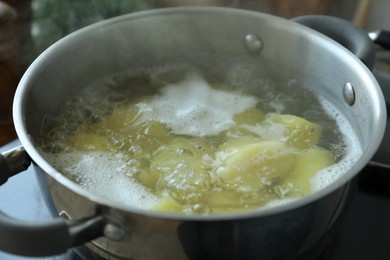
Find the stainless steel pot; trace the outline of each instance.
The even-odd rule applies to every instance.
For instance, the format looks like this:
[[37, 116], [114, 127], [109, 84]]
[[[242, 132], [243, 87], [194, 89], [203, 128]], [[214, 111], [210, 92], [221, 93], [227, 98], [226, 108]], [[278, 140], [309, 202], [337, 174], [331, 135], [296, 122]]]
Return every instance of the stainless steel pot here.
[[[350, 193], [351, 180], [366, 166], [380, 144], [384, 131], [386, 119], [386, 108], [379, 86], [369, 69], [374, 61], [372, 43], [365, 33], [345, 21], [328, 17], [301, 18], [297, 21], [324, 32], [320, 33], [294, 22], [255, 12], [234, 9], [202, 7], [164, 9], [131, 14], [104, 21], [80, 30], [62, 39], [47, 50], [32, 64], [23, 77], [16, 92], [14, 106], [14, 123], [23, 147], [2, 156], [0, 160], [3, 183], [10, 176], [28, 166], [30, 155], [46, 201], [56, 218], [53, 222], [37, 224], [25, 223], [11, 218], [2, 213], [0, 217], [0, 250], [25, 255], [48, 255], [61, 253], [71, 247], [85, 243], [96, 254], [107, 258], [134, 259], [291, 259], [308, 257], [312, 259], [324, 249], [337, 228]], [[140, 210], [123, 206], [91, 194], [55, 170], [44, 158], [37, 147], [41, 137], [41, 126], [46, 116], [56, 111], [67, 96], [76, 95], [86, 86], [104, 76], [127, 69], [135, 69], [141, 66], [185, 61], [193, 63], [214, 73], [221, 74], [237, 60], [258, 66], [258, 77], [287, 80], [293, 78], [317, 94], [331, 101], [344, 115], [357, 133], [360, 144], [364, 152], [359, 160], [336, 181], [327, 187], [304, 198], [280, 207], [218, 216], [189, 216]], [[342, 45], [347, 47], [362, 59], [363, 63]], [[337, 43], [323, 34], [334, 38], [342, 44]]]

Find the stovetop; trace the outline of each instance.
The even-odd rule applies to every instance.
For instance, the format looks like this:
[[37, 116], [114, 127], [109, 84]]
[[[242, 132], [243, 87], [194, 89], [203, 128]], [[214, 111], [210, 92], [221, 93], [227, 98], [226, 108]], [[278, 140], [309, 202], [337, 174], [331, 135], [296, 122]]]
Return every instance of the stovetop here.
[[[347, 259], [362, 260], [370, 259], [381, 260], [386, 260], [390, 259], [390, 172], [375, 172], [362, 171], [356, 179], [358, 186], [356, 194], [337, 237], [329, 247], [322, 259], [337, 260], [343, 260]], [[0, 188], [0, 210], [10, 215], [23, 220], [42, 221], [52, 219], [41, 196], [39, 188], [32, 169], [30, 167], [27, 171], [17, 175], [7, 181], [7, 183]], [[43, 258], [20, 257], [0, 252], [0, 259], [13, 260], [79, 260], [80, 258], [71, 249], [64, 254], [56, 256]], [[373, 160], [383, 163], [390, 163], [387, 157], [390, 151], [390, 127], [386, 131], [384, 140]], [[390, 98], [390, 74], [380, 73], [376, 75], [385, 95]], [[9, 144], [0, 148], [1, 153], [20, 144], [17, 139]]]

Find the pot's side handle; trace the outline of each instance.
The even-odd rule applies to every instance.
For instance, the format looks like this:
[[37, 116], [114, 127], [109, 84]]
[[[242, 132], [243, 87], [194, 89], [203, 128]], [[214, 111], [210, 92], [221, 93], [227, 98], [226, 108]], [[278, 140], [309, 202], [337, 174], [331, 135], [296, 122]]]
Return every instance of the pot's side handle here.
[[[47, 256], [59, 254], [66, 252], [70, 248], [79, 245], [103, 235], [103, 231], [105, 223], [103, 216], [99, 215], [80, 220], [67, 220], [59, 218], [43, 223], [31, 223], [15, 219], [7, 215], [0, 211], [0, 250], [14, 254], [28, 256]], [[0, 185], [6, 182], [8, 178], [22, 171], [27, 169], [31, 162], [30, 158], [23, 148], [19, 147], [0, 155]]]
[[310, 15], [306, 16], [302, 16], [294, 18], [292, 20], [315, 30], [331, 38], [339, 43], [345, 47], [353, 53], [372, 71], [374, 65], [375, 59], [375, 52], [374, 45], [372, 41], [369, 37], [367, 32], [356, 26], [350, 22], [336, 17], [320, 15]]
[[31, 159], [27, 153], [25, 151], [23, 147], [17, 147], [13, 149], [4, 153], [5, 154], [0, 154], [0, 185], [4, 184], [8, 179], [9, 178], [16, 174], [25, 170], [29, 167], [31, 163]]
[[70, 248], [77, 246], [96, 238], [102, 236], [103, 224], [104, 223], [103, 216], [99, 215], [77, 221], [66, 221], [61, 218], [56, 219], [46, 223], [36, 224], [17, 220], [7, 215], [0, 211], [0, 250], [17, 255], [32, 256], [49, 256], [64, 253]]

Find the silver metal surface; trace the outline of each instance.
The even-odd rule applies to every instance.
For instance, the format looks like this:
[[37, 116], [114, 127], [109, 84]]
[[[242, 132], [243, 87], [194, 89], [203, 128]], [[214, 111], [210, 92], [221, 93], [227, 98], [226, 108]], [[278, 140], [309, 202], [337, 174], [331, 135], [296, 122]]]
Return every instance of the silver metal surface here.
[[106, 237], [111, 240], [116, 241], [123, 241], [126, 236], [126, 232], [124, 228], [117, 224], [111, 223], [107, 223], [104, 227], [103, 232], [105, 237]]

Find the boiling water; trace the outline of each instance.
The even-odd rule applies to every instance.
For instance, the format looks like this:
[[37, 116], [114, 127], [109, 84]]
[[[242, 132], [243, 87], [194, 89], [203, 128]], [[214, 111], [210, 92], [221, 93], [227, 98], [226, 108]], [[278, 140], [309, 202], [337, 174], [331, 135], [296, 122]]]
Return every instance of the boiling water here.
[[[182, 208], [183, 213], [194, 214], [214, 212], [200, 203], [192, 202], [202, 196], [202, 188], [211, 189], [217, 194], [224, 189], [231, 190], [236, 183], [230, 179], [228, 172], [222, 186], [210, 186], [218, 174], [227, 169], [222, 166], [233, 150], [242, 148], [233, 142], [233, 146], [221, 151], [219, 147], [223, 147], [229, 137], [249, 145], [261, 139], [274, 140], [285, 142], [284, 129], [278, 124], [272, 124], [274, 118], [283, 113], [293, 114], [322, 126], [322, 136], [317, 146], [331, 151], [334, 164], [320, 170], [310, 178], [310, 192], [318, 191], [336, 180], [354, 164], [361, 154], [361, 149], [348, 122], [328, 101], [317, 98], [300, 87], [294, 80], [281, 85], [268, 80], [255, 79], [248, 87], [236, 87], [232, 84], [205, 77], [194, 71], [172, 76], [172, 68], [147, 70], [139, 73], [117, 75], [105, 80], [100, 86], [91, 86], [93, 93], [88, 91], [77, 97], [69, 98], [60, 113], [48, 120], [46, 140], [41, 146], [48, 161], [61, 172], [93, 193], [128, 206], [146, 209], [150, 209], [159, 204], [162, 196], [170, 195], [183, 204], [192, 206]], [[307, 194], [292, 187], [291, 182], [271, 188], [254, 199], [257, 204], [246, 203], [237, 208], [248, 209], [263, 206], [275, 206], [280, 205]], [[269, 114], [261, 120], [267, 124], [267, 129], [257, 127], [258, 124], [246, 124], [235, 132], [235, 116], [251, 109]], [[208, 172], [204, 175], [192, 174], [198, 166], [178, 164], [169, 166], [170, 156], [179, 158], [196, 157], [203, 164], [201, 172]], [[165, 175], [151, 189], [140, 183], [149, 183], [150, 179], [142, 179], [147, 167]], [[273, 144], [263, 152], [283, 156], [288, 153], [298, 155], [302, 149], [288, 147], [272, 148], [277, 144]], [[163, 126], [146, 125], [143, 134], [127, 132], [122, 133], [120, 129], [128, 129], [131, 124], [147, 124], [151, 121], [158, 122]], [[253, 190], [257, 190], [259, 186], [253, 187], [250, 179], [241, 187], [235, 187], [233, 193], [237, 191], [242, 197], [252, 196]], [[125, 117], [131, 114], [128, 121], [122, 120], [119, 126], [115, 120], [104, 124], [113, 113]], [[150, 140], [145, 131], [157, 132], [158, 140]], [[95, 133], [91, 135], [80, 135], [76, 141], [69, 141], [80, 133]], [[269, 187], [270, 179], [263, 179], [263, 187]], [[161, 182], [165, 184], [164, 189], [154, 190]], [[237, 206], [223, 204], [228, 211]], [[85, 142], [85, 138], [92, 141], [87, 146], [79, 144]], [[249, 133], [249, 137], [240, 138], [242, 132]], [[192, 145], [191, 137], [201, 142]], [[171, 140], [178, 137], [179, 147]], [[257, 155], [256, 160], [264, 160], [263, 156]], [[189, 192], [195, 188], [201, 192]], [[184, 198], [176, 198], [181, 194]]]
[[188, 75], [186, 81], [168, 85], [161, 89], [160, 95], [155, 97], [147, 103], [139, 103], [140, 111], [147, 120], [156, 120], [165, 124], [171, 129], [174, 134], [179, 135], [203, 136], [210, 135], [217, 135], [223, 131], [228, 129], [234, 124], [233, 119], [234, 115], [242, 112], [247, 109], [256, 105], [257, 101], [254, 97], [246, 96], [220, 90], [212, 89], [210, 85], [202, 78], [198, 74]]

